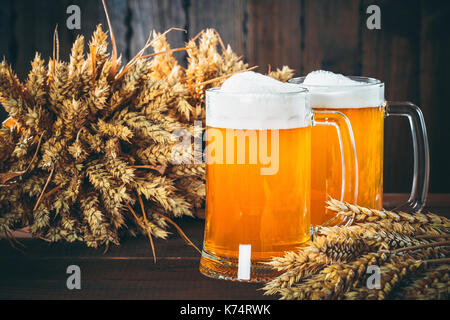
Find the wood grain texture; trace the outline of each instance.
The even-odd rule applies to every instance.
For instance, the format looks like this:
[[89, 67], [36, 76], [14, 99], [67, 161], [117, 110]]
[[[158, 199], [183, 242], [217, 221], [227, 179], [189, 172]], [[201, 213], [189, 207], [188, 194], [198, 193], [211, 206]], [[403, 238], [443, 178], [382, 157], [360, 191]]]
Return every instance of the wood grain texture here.
[[302, 71], [301, 61], [302, 55], [301, 38], [302, 34], [301, 27], [301, 10], [302, 2], [295, 0], [286, 0], [282, 1], [268, 0], [249, 0], [248, 11], [248, 29], [247, 52], [248, 61], [251, 65], [255, 65], [259, 66], [258, 72], [266, 73], [270, 64], [272, 70], [287, 64], [296, 71], [299, 75]]
[[[60, 58], [67, 60], [69, 55], [72, 44], [78, 34], [84, 35], [86, 39], [86, 45], [99, 22], [105, 31], [109, 30], [105, 15], [101, 1], [81, 0], [39, 1], [16, 0], [14, 3], [14, 16], [17, 17], [14, 26], [15, 45], [16, 45], [17, 57], [13, 63], [20, 78], [24, 79], [30, 68], [29, 64], [34, 57], [35, 52], [40, 52], [45, 60], [52, 55], [53, 49], [53, 36], [56, 25], [58, 27], [58, 35], [60, 47]], [[119, 53], [126, 52], [127, 44], [126, 36], [127, 32], [127, 27], [125, 24], [127, 9], [127, 0], [107, 0], [111, 20]], [[68, 19], [67, 8], [71, 5], [79, 5], [81, 12], [81, 29], [77, 29], [69, 30], [66, 25], [67, 17]]]
[[[82, 14], [81, 25], [81, 30], [73, 30], [71, 35], [75, 38], [77, 34], [83, 34], [88, 41], [98, 24], [101, 24], [104, 31], [109, 31], [108, 25], [102, 2], [101, 0], [73, 0], [69, 3], [79, 5]], [[107, 0], [106, 2], [117, 46], [118, 54], [122, 54], [124, 63], [129, 58], [127, 53], [128, 45], [128, 41], [127, 37], [128, 29], [127, 21], [128, 15], [128, 4], [127, 0]]]
[[192, 38], [202, 30], [208, 28], [215, 28], [219, 33], [224, 43], [230, 45], [238, 55], [245, 55], [246, 51], [247, 15], [247, 0], [220, 1], [200, 0], [191, 0], [188, 4], [189, 37]]
[[[187, 22], [184, 0], [129, 0], [131, 36], [129, 47], [129, 51], [131, 57], [138, 53], [144, 45], [153, 29], [154, 31], [161, 33], [172, 27], [182, 28], [186, 28]], [[166, 37], [173, 48], [182, 47], [187, 39], [187, 33], [180, 31], [173, 31]]]
[[[15, 42], [13, 30], [14, 30], [14, 5], [13, 0], [3, 0], [0, 6], [0, 30], [2, 34], [2, 41], [0, 41], [0, 51], [1, 59], [5, 59], [11, 63], [15, 63], [16, 54], [15, 53]], [[7, 117], [7, 113], [0, 105], [0, 124]]]
[[67, 57], [71, 46], [73, 38], [71, 32], [66, 27], [66, 9], [69, 4], [67, 0], [57, 1], [59, 2], [17, 0], [14, 3], [14, 14], [16, 18], [14, 26], [14, 35], [17, 48], [16, 51], [17, 56], [14, 67], [19, 77], [24, 80], [30, 69], [30, 63], [34, 57], [36, 52], [40, 52], [43, 58], [47, 59], [53, 53], [53, 37], [55, 28], [58, 24], [58, 35], [60, 46], [60, 57]]
[[362, 26], [359, 12], [360, 2], [353, 0], [322, 0], [310, 1], [306, 0], [304, 6], [304, 45], [302, 63], [303, 61], [303, 73], [306, 74], [312, 71], [320, 69], [328, 70], [349, 75], [359, 75], [361, 71], [360, 66], [361, 57], [359, 43], [359, 33]]
[[[0, 264], [0, 299], [179, 299], [231, 299], [235, 300], [250, 299], [275, 299], [263, 295], [260, 284], [245, 284], [207, 278], [198, 271], [200, 258], [199, 254], [179, 237], [174, 229], [173, 233], [168, 240], [154, 239], [158, 263], [154, 264], [150, 246], [146, 237], [124, 239], [119, 247], [112, 247], [105, 255], [102, 250], [90, 249], [79, 243], [71, 244], [58, 243], [51, 245], [39, 240], [21, 240], [27, 246], [25, 255], [11, 248], [6, 240], [0, 240], [0, 252], [7, 263]], [[189, 218], [177, 219], [178, 224], [196, 245], [201, 247], [203, 235], [204, 221]], [[66, 290], [66, 270], [69, 265], [78, 265], [82, 273], [82, 290]]]
[[15, 19], [14, 10], [14, 4], [13, 0], [2, 0], [0, 7], [0, 30], [2, 34], [2, 41], [0, 41], [0, 53], [2, 54], [2, 58], [4, 58], [8, 61], [14, 62], [15, 58], [14, 51], [15, 53], [14, 35], [13, 31], [14, 27], [14, 17]]
[[450, 155], [449, 147], [450, 135], [450, 129], [448, 123], [448, 119], [450, 119], [450, 91], [448, 85], [448, 79], [450, 72], [450, 2], [446, 2], [442, 5], [443, 1], [434, 0], [422, 1], [420, 51], [421, 49], [420, 72], [420, 102], [428, 127], [431, 159], [430, 157], [431, 166], [431, 180], [430, 191], [450, 192], [450, 184], [448, 180], [450, 176], [450, 167], [447, 160]]
[[[396, 1], [377, 1], [365, 0], [362, 15], [368, 17], [365, 12], [368, 5], [375, 4], [379, 5], [381, 9], [381, 19], [382, 23], [381, 30], [370, 30], [363, 27], [362, 36], [362, 74], [379, 79], [385, 83], [386, 99], [392, 101], [410, 101], [416, 104], [420, 104], [420, 35], [418, 25], [420, 18], [419, 1], [400, 0]], [[413, 152], [410, 128], [407, 118], [391, 117], [386, 119], [385, 124], [384, 171], [384, 184], [385, 192], [399, 192], [411, 189], [413, 170]]]

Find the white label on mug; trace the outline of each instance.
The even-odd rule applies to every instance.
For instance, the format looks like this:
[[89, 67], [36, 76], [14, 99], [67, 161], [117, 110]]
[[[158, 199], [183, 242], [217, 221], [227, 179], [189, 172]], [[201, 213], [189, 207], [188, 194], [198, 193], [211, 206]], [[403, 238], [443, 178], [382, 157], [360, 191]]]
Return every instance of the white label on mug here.
[[239, 247], [238, 269], [238, 280], [250, 280], [251, 257], [251, 245], [247, 244], [240, 244]]

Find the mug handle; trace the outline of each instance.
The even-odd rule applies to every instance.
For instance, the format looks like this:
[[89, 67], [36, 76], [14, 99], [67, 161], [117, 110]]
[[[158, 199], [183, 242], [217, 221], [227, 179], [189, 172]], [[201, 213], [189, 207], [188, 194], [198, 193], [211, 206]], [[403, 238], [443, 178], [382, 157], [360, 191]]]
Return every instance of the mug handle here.
[[[339, 201], [344, 201], [344, 195], [352, 192], [353, 199], [347, 199], [348, 202], [356, 203], [358, 195], [358, 166], [357, 155], [354, 136], [351, 124], [348, 118], [342, 112], [331, 110], [313, 110], [313, 125], [321, 125], [334, 126], [337, 130], [341, 153], [342, 173], [341, 196]], [[350, 144], [350, 148], [344, 148], [344, 142], [345, 142]]]
[[387, 105], [385, 113], [386, 117], [391, 116], [403, 116], [408, 118], [410, 125], [412, 136], [414, 155], [414, 169], [412, 187], [410, 196], [407, 202], [396, 208], [394, 210], [409, 212], [419, 212], [424, 208], [428, 192], [430, 163], [429, 156], [429, 147], [426, 127], [423, 115], [419, 107], [410, 102], [387, 102]]

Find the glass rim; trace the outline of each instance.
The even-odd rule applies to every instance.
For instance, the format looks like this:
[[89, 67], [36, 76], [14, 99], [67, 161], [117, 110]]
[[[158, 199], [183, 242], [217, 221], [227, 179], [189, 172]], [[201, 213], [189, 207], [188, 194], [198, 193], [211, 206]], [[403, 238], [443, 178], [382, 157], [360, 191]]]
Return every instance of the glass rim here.
[[304, 79], [305, 81], [306, 76], [301, 76], [303, 77], [297, 77], [293, 78], [288, 81], [290, 83], [296, 84], [307, 87], [316, 88], [356, 88], [361, 87], [365, 88], [380, 85], [384, 85], [384, 82], [375, 78], [370, 77], [358, 76], [345, 76], [348, 78], [363, 84], [364, 85], [359, 84], [339, 85], [326, 85], [304, 84]]
[[309, 92], [308, 88], [300, 86], [296, 86], [294, 90], [285, 92], [233, 92], [221, 91], [221, 87], [210, 88], [206, 90], [207, 95], [208, 94], [222, 94], [232, 96], [262, 96], [260, 95], [267, 96], [282, 96], [287, 95], [292, 96], [290, 95], [304, 94]]

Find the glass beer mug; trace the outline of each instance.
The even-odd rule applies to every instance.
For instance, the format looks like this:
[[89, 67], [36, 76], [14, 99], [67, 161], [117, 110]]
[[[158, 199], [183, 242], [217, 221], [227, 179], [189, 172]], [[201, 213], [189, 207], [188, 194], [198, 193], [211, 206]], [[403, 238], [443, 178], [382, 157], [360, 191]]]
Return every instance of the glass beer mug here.
[[[408, 118], [411, 126], [414, 151], [414, 174], [411, 194], [408, 202], [397, 209], [407, 211], [420, 211], [424, 206], [428, 190], [429, 168], [429, 156], [427, 134], [423, 116], [419, 108], [410, 102], [386, 102], [384, 95], [384, 83], [376, 79], [364, 77], [345, 77], [328, 72], [329, 74], [346, 78], [345, 83], [325, 85], [321, 84], [308, 84], [304, 77], [292, 79], [291, 83], [299, 84], [310, 91], [312, 108], [316, 111], [325, 109], [337, 110], [346, 115], [352, 126], [356, 147], [358, 166], [358, 172], [357, 184], [353, 185], [354, 190], [344, 196], [345, 200], [351, 202], [351, 198], [357, 197], [356, 203], [362, 206], [381, 210], [383, 206], [383, 153], [384, 131], [384, 118], [388, 116], [404, 116]], [[339, 159], [336, 160], [336, 149], [340, 146], [327, 127], [313, 128], [312, 135], [312, 215], [317, 217], [317, 224], [323, 223], [332, 217], [322, 205], [328, 196], [337, 197], [336, 190], [340, 183], [333, 174], [339, 166]], [[314, 73], [328, 73], [322, 70]]]
[[[281, 256], [287, 251], [295, 249], [310, 238], [311, 127], [315, 124], [332, 125], [338, 128], [341, 138], [349, 138], [351, 133], [345, 118], [340, 112], [312, 113], [307, 90], [295, 85], [290, 85], [290, 92], [227, 92], [219, 88], [207, 90], [206, 95], [206, 216], [203, 250], [199, 269], [204, 275], [215, 278], [253, 282], [263, 282], [277, 275], [271, 268], [263, 263], [275, 256]], [[344, 162], [350, 165], [354, 162], [354, 152], [346, 152]]]

